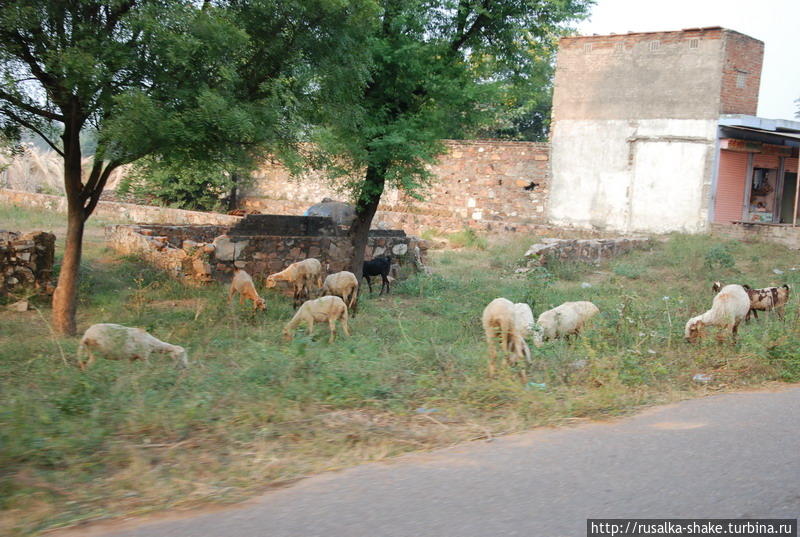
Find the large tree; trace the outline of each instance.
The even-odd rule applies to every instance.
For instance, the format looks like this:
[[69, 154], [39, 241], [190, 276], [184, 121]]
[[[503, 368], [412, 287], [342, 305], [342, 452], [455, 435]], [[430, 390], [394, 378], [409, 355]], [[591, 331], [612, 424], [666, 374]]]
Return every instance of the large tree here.
[[[161, 159], [227, 159], [239, 162], [265, 147], [277, 154], [288, 153], [300, 132], [307, 129], [303, 112], [345, 97], [352, 87], [360, 87], [363, 49], [353, 46], [359, 34], [369, 30], [372, 1], [341, 2], [337, 0], [240, 0], [195, 2], [191, 0], [0, 0], [0, 126], [7, 135], [18, 136], [23, 129], [38, 134], [63, 157], [65, 189], [68, 203], [67, 234], [57, 287], [53, 299], [53, 325], [60, 333], [75, 334], [75, 313], [84, 224], [95, 208], [111, 171], [121, 165], [149, 155]], [[81, 137], [89, 128], [97, 134], [93, 167], [85, 178], [81, 173]]]
[[529, 85], [541, 73], [540, 52], [552, 50], [557, 36], [567, 31], [570, 23], [586, 16], [591, 0], [381, 0], [380, 22], [369, 44], [372, 61], [371, 77], [363, 92], [361, 103], [362, 114], [358, 120], [331, 124], [322, 134], [322, 147], [342, 157], [329, 165], [332, 172], [356, 174], [349, 182], [356, 205], [356, 218], [350, 229], [354, 253], [351, 270], [360, 276], [369, 229], [385, 188], [390, 185], [416, 196], [429, 179], [427, 167], [444, 149], [441, 139], [459, 137], [493, 114], [498, 100], [508, 95], [511, 87]]

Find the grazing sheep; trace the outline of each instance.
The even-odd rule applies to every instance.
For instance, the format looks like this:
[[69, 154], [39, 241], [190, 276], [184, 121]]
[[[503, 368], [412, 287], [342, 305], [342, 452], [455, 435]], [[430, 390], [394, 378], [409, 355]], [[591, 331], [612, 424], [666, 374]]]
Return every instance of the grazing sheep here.
[[744, 320], [750, 311], [751, 301], [745, 289], [739, 285], [725, 285], [713, 299], [712, 308], [703, 314], [692, 318], [687, 321], [685, 328], [685, 337], [690, 343], [703, 335], [703, 328], [710, 325], [721, 327], [731, 332], [732, 339], [736, 336], [739, 324]]
[[229, 292], [228, 301], [229, 303], [235, 293], [239, 293], [239, 303], [242, 304], [245, 299], [249, 299], [253, 301], [254, 311], [265, 310], [266, 306], [265, 300], [260, 297], [256, 289], [251, 277], [246, 271], [236, 268], [235, 269]]
[[271, 288], [275, 287], [278, 281], [285, 281], [290, 282], [293, 286], [293, 304], [295, 308], [304, 300], [308, 300], [310, 293], [310, 286], [314, 284], [318, 290], [322, 287], [322, 269], [321, 264], [317, 259], [309, 258], [302, 261], [291, 264], [284, 270], [269, 276], [266, 281], [266, 287]]
[[567, 302], [544, 312], [537, 318], [537, 323], [541, 328], [540, 338], [535, 338], [535, 345], [540, 346], [543, 341], [558, 338], [567, 338], [572, 335], [578, 335], [585, 323], [600, 311], [593, 303], [586, 301], [577, 301], [575, 302]]
[[[770, 311], [774, 310], [779, 317], [783, 320], [783, 310], [789, 298], [790, 290], [788, 285], [784, 285], [780, 287], [770, 287], [757, 289], [753, 289], [748, 285], [741, 285], [747, 293], [750, 300], [750, 310], [744, 320], [748, 322], [751, 314], [757, 319], [758, 318], [757, 311]], [[720, 281], [716, 281], [712, 286], [713, 292], [719, 292], [723, 287]]]
[[532, 335], [535, 344], [540, 347], [542, 335], [542, 329], [535, 321], [532, 310], [528, 304], [524, 303], [514, 303], [515, 325], [517, 331], [523, 338], [527, 338]]
[[[504, 298], [497, 298], [490, 302], [483, 311], [482, 322], [489, 351], [489, 357], [488, 368], [490, 376], [495, 376], [497, 355], [495, 348], [495, 340], [499, 337], [501, 349], [506, 353], [506, 360], [511, 367], [521, 359], [528, 363], [531, 363], [531, 354], [525, 338], [529, 336], [536, 329], [531, 309], [527, 304], [521, 303], [515, 304]], [[524, 369], [519, 371], [522, 381], [526, 380], [526, 375]]]
[[343, 299], [347, 305], [350, 311], [354, 311], [358, 296], [358, 282], [356, 277], [352, 272], [346, 271], [342, 271], [337, 273], [331, 274], [326, 277], [322, 287], [322, 296], [337, 296]]
[[371, 281], [371, 277], [380, 275], [382, 279], [382, 284], [379, 296], [383, 294], [385, 287], [387, 294], [390, 292], [390, 282], [391, 280], [389, 274], [391, 270], [392, 261], [391, 256], [384, 256], [375, 258], [369, 261], [364, 261], [362, 268], [362, 276], [367, 279], [370, 295], [372, 292]]
[[304, 302], [297, 311], [294, 316], [285, 326], [283, 330], [283, 334], [284, 338], [287, 342], [292, 340], [294, 331], [301, 322], [307, 323], [309, 337], [313, 334], [314, 323], [328, 321], [330, 332], [329, 342], [334, 343], [336, 332], [336, 321], [340, 320], [345, 334], [350, 337], [348, 326], [348, 308], [344, 301], [339, 296], [327, 296]]
[[[127, 327], [117, 324], [104, 323], [91, 325], [83, 335], [78, 348], [77, 357], [80, 368], [85, 369], [95, 361], [95, 353], [99, 353], [111, 359], [148, 360], [152, 354], [159, 354], [171, 357], [180, 365], [184, 367], [188, 367], [188, 359], [186, 351], [183, 347], [163, 342], [141, 329]], [[88, 355], [88, 360], [84, 362], [82, 358], [84, 354]]]

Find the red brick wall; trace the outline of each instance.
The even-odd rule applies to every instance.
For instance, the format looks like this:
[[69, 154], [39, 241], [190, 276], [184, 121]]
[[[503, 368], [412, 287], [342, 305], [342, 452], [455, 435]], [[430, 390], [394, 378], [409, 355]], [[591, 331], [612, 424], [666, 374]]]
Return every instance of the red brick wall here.
[[[690, 39], [721, 39], [724, 29], [719, 27], [690, 29], [679, 31], [649, 32], [632, 32], [624, 34], [617, 34], [594, 36], [578, 36], [562, 37], [559, 42], [559, 50], [574, 50], [579, 49], [585, 52], [593, 52], [605, 49], [613, 49], [621, 43], [622, 48], [621, 52], [627, 51], [635, 45], [642, 43], [648, 43], [655, 40], [660, 41], [660, 45], [667, 45], [684, 44]], [[584, 47], [586, 43], [591, 43], [591, 50], [587, 51]]]
[[553, 121], [567, 120], [620, 119], [709, 119], [718, 117], [722, 52], [723, 28], [715, 27], [665, 32], [630, 33], [613, 35], [565, 37], [560, 39], [555, 82]]
[[[733, 30], [714, 27], [667, 32], [630, 33], [614, 35], [565, 37], [560, 40], [555, 85], [553, 121], [568, 119], [621, 119], [676, 118], [696, 119], [716, 117], [720, 114], [756, 114], [764, 48], [764, 43]], [[737, 87], [741, 75], [744, 87]]]
[[[720, 109], [720, 114], [739, 114], [756, 115], [757, 111], [760, 81], [764, 51], [764, 43], [745, 35], [729, 30], [725, 30], [725, 53], [723, 66]], [[744, 87], [739, 87], [739, 82], [743, 82]]]

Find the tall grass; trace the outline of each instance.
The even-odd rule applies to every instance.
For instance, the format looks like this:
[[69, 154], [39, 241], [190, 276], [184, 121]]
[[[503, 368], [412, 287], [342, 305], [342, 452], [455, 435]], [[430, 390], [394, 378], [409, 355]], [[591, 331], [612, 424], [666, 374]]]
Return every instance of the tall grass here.
[[[800, 332], [796, 302], [792, 300], [784, 322], [770, 315], [741, 329], [739, 343], [717, 343], [713, 337], [693, 346], [682, 341], [683, 322], [711, 305], [711, 281], [742, 282], [757, 286], [799, 282], [792, 252], [768, 245], [722, 242], [708, 237], [675, 235], [648, 252], [636, 252], [599, 266], [566, 264], [516, 275], [529, 240], [524, 237], [474, 248], [432, 254], [433, 275], [419, 274], [395, 285], [391, 295], [380, 298], [363, 293], [358, 316], [350, 322], [353, 334], [329, 345], [322, 326], [313, 339], [301, 333], [291, 344], [282, 344], [279, 332], [292, 313], [288, 298], [268, 292], [266, 314], [226, 302], [222, 285], [187, 288], [133, 259], [116, 257], [94, 242], [88, 252], [80, 292], [79, 329], [101, 321], [143, 327], [159, 338], [187, 347], [192, 366], [184, 372], [158, 360], [148, 364], [100, 360], [84, 374], [73, 365], [78, 338], [52, 338], [47, 327], [47, 301], [36, 302], [43, 315], [0, 313], [0, 501], [6, 533], [26, 534], [76, 521], [201, 502], [237, 500], [266, 485], [311, 473], [402, 453], [577, 418], [619, 414], [641, 405], [673, 400], [696, 393], [775, 380], [800, 381]], [[499, 296], [532, 304], [537, 313], [568, 300], [593, 300], [602, 312], [575, 342], [555, 341], [535, 350], [530, 378], [545, 388], [522, 386], [510, 372], [488, 379], [480, 314], [486, 303]], [[713, 374], [712, 383], [697, 385], [690, 379], [697, 372]], [[707, 264], [707, 258], [720, 259], [720, 243], [734, 262]]]

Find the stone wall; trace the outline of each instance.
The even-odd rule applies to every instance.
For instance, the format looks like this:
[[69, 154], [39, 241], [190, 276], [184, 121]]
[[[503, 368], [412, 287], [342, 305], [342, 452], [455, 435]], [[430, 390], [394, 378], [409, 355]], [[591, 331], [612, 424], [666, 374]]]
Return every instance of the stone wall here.
[[0, 231], [0, 295], [6, 295], [11, 292], [27, 288], [31, 288], [47, 292], [51, 291], [55, 244], [55, 237], [52, 233], [40, 232], [33, 232], [25, 234], [8, 231]]
[[[279, 228], [257, 230], [244, 225], [238, 229], [224, 226], [158, 225], [115, 225], [106, 227], [106, 239], [110, 247], [123, 254], [139, 255], [148, 262], [189, 283], [201, 283], [214, 280], [228, 281], [234, 266], [244, 269], [258, 281], [292, 263], [311, 257], [319, 259], [326, 274], [347, 269], [352, 250], [347, 236], [334, 225], [335, 234], [267, 234], [281, 232]], [[385, 255], [392, 255], [396, 277], [402, 277], [412, 271], [422, 269], [427, 259], [428, 242], [398, 231], [374, 231], [369, 238], [364, 259]], [[284, 219], [294, 219], [298, 226], [308, 217], [282, 217]], [[292, 233], [291, 224], [284, 232]]]
[[[404, 229], [411, 233], [420, 233], [426, 229], [453, 232], [469, 227], [485, 231], [528, 230], [546, 222], [546, 206], [549, 189], [549, 144], [543, 143], [482, 140], [478, 141], [446, 141], [447, 151], [431, 169], [433, 180], [430, 187], [422, 193], [423, 201], [414, 199], [395, 189], [387, 189], [372, 226], [379, 228]], [[310, 173], [293, 180], [286, 169], [274, 162], [262, 167], [254, 176], [254, 182], [241, 193], [241, 204], [245, 208], [267, 213], [300, 215], [310, 206], [326, 198], [343, 199], [319, 173]]]
[[[137, 205], [130, 203], [99, 201], [93, 213], [93, 217], [106, 218], [112, 218], [116, 220], [126, 220], [137, 222], [187, 224], [196, 224], [235, 225], [242, 217], [209, 212], [191, 211], [164, 207]], [[52, 195], [40, 194], [0, 188], [0, 203], [44, 209], [66, 214], [67, 210], [67, 202], [66, 197]]]
[[766, 241], [782, 245], [795, 250], [800, 250], [800, 227], [794, 227], [787, 225], [781, 225], [742, 223], [730, 224], [714, 223], [710, 225], [712, 234], [744, 241]]
[[538, 243], [531, 246], [524, 256], [528, 259], [528, 267], [543, 266], [554, 260], [594, 263], [612, 258], [635, 249], [642, 249], [649, 248], [652, 244], [650, 239], [642, 237], [624, 237], [622, 238], [592, 239], [569, 239], [547, 238]]

